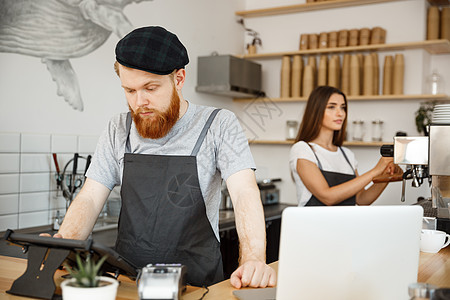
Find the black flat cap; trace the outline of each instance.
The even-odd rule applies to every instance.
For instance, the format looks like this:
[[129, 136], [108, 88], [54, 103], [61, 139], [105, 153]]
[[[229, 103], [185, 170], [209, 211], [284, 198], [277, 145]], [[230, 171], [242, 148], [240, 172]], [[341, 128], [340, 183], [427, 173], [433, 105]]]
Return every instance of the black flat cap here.
[[187, 51], [183, 44], [179, 40], [176, 35], [159, 26], [150, 26], [136, 29], [129, 33], [118, 42], [115, 49], [116, 59], [123, 66], [161, 75], [167, 75], [178, 69], [184, 68], [189, 62]]

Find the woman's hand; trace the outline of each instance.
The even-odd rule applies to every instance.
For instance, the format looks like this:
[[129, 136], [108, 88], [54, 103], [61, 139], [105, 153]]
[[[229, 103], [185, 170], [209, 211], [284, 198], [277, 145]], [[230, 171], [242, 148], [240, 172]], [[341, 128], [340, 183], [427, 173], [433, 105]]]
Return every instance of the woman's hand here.
[[387, 175], [393, 175], [395, 172], [396, 167], [395, 167], [396, 165], [392, 162], [390, 162], [384, 170], [382, 174]]
[[385, 170], [384, 174], [392, 175], [399, 174], [403, 174], [403, 170], [396, 164], [392, 163], [393, 164], [389, 164], [387, 168]]
[[384, 174], [392, 175], [396, 169], [396, 166], [393, 162], [393, 158], [391, 157], [381, 157], [376, 166], [372, 169], [374, 172], [373, 178], [379, 175]]
[[376, 176], [372, 179], [373, 183], [387, 183], [391, 182], [400, 181], [403, 179], [403, 170], [397, 165], [392, 163], [387, 166], [384, 171], [381, 175]]

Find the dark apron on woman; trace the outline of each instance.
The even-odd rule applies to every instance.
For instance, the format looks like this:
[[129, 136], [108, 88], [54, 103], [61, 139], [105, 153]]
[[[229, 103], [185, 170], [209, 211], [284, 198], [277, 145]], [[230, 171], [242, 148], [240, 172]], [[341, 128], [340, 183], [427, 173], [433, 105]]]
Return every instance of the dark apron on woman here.
[[190, 156], [180, 156], [137, 154], [130, 153], [129, 134], [131, 126], [131, 115], [127, 115], [127, 137], [121, 193], [122, 203], [118, 226], [118, 235], [116, 243], [116, 251], [130, 261], [137, 267], [141, 268], [148, 264], [165, 263], [181, 263], [187, 267], [187, 283], [196, 286], [211, 285], [224, 279], [222, 261], [219, 242], [216, 237], [206, 214], [206, 209], [199, 183], [196, 160], [196, 156], [211, 124], [219, 109], [212, 112], [203, 129]]
[[[348, 163], [352, 169], [354, 174], [353, 175], [341, 173], [328, 171], [324, 171], [321, 164], [319, 159], [316, 154], [311, 145], [308, 143], [316, 158], [318, 162], [318, 166], [322, 174], [330, 187], [338, 185], [346, 182], [355, 178], [356, 174], [348, 158], [340, 146], [339, 149], [342, 153], [345, 159]], [[356, 205], [356, 195], [355, 195], [335, 205], [338, 206], [352, 206]], [[306, 206], [327, 206], [313, 195], [311, 197], [305, 205]]]

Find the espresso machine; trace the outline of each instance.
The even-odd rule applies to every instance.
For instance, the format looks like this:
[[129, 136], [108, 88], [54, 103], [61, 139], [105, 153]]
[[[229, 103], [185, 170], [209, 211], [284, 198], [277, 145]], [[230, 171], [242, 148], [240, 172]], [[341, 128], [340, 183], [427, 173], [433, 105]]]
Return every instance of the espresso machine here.
[[382, 156], [389, 156], [394, 158], [394, 163], [405, 167], [403, 177], [401, 201], [405, 201], [405, 188], [407, 180], [411, 180], [411, 186], [418, 187], [424, 184], [428, 184], [431, 190], [432, 199], [423, 199], [416, 204], [424, 206], [424, 217], [436, 218], [436, 229], [450, 233], [450, 124], [431, 124], [429, 127], [429, 136], [413, 137], [406, 136], [394, 137], [394, 145], [383, 145], [380, 149]]

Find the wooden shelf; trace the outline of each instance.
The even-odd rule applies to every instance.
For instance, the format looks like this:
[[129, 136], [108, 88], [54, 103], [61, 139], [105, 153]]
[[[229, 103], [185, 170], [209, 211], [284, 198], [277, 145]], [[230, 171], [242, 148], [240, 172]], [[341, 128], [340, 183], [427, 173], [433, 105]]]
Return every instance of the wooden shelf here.
[[359, 46], [338, 47], [317, 49], [301, 50], [269, 53], [246, 54], [238, 56], [240, 57], [250, 59], [261, 59], [276, 58], [288, 55], [290, 56], [297, 55], [312, 55], [338, 53], [356, 52], [371, 51], [390, 51], [414, 49], [424, 49], [431, 54], [450, 54], [450, 41], [445, 39], [440, 39], [438, 40], [429, 40], [413, 42], [409, 42], [389, 44], [379, 44]]
[[[235, 15], [247, 18], [254, 17], [260, 17], [277, 15], [294, 13], [310, 11], [330, 9], [363, 5], [389, 2], [400, 1], [398, 0], [336, 0], [334, 1], [325, 1], [292, 5], [267, 8], [251, 10], [239, 11], [235, 12]], [[432, 5], [449, 5], [449, 0], [427, 0]]]
[[[249, 140], [249, 144], [264, 145], [293, 145], [295, 141], [291, 140]], [[394, 144], [391, 142], [376, 142], [354, 141], [345, 141], [343, 145], [346, 146], [351, 146], [372, 147], [381, 147], [382, 145], [389, 144]]]
[[389, 144], [393, 144], [393, 142], [388, 142], [384, 141], [376, 142], [356, 141], [344, 141], [343, 145], [346, 146], [352, 146], [371, 147], [380, 147], [383, 145]]
[[450, 0], [429, 0], [427, 1], [431, 4], [429, 5], [443, 6], [450, 5]]
[[276, 15], [294, 13], [309, 11], [329, 9], [369, 4], [389, 2], [397, 1], [399, 0], [338, 0], [334, 1], [325, 1], [309, 3], [276, 7], [251, 10], [239, 11], [235, 12], [236, 16], [247, 17], [258, 17]]
[[[336, 53], [345, 53], [375, 51], [398, 51], [418, 49], [423, 49], [432, 54], [450, 54], [450, 41], [445, 39], [431, 40], [412, 42], [408, 42], [389, 44], [382, 44], [359, 46], [341, 47], [318, 49], [288, 51], [272, 53], [245, 54], [238, 57], [250, 59], [262, 59], [281, 58], [282, 56], [305, 55], [318, 55]], [[331, 9], [372, 4], [394, 2], [400, 0], [331, 0], [325, 1], [267, 8], [241, 11], [237, 11], [235, 15], [246, 18], [270, 16], [320, 10]], [[425, 95], [383, 95], [361, 96], [347, 96], [348, 101], [385, 101], [408, 100], [431, 100], [446, 101], [450, 100], [449, 96], [445, 94], [431, 95], [423, 94]], [[284, 102], [303, 102], [307, 101], [307, 97], [291, 97], [289, 98], [236, 98], [232, 101], [240, 102], [261, 101]], [[386, 141], [376, 142], [354, 141], [345, 141], [343, 146], [368, 147], [380, 147], [386, 144], [394, 144]], [[294, 145], [294, 140], [249, 140], [249, 144], [254, 145]], [[428, 0], [429, 5], [449, 5], [450, 0]]]
[[[423, 95], [382, 95], [360, 96], [347, 96], [347, 101], [385, 101], [408, 100], [430, 100], [449, 101], [450, 97], [445, 94], [439, 94], [435, 95], [425, 94]], [[260, 101], [283, 102], [307, 102], [307, 97], [292, 97], [290, 98], [234, 98], [233, 101], [238, 102]]]

